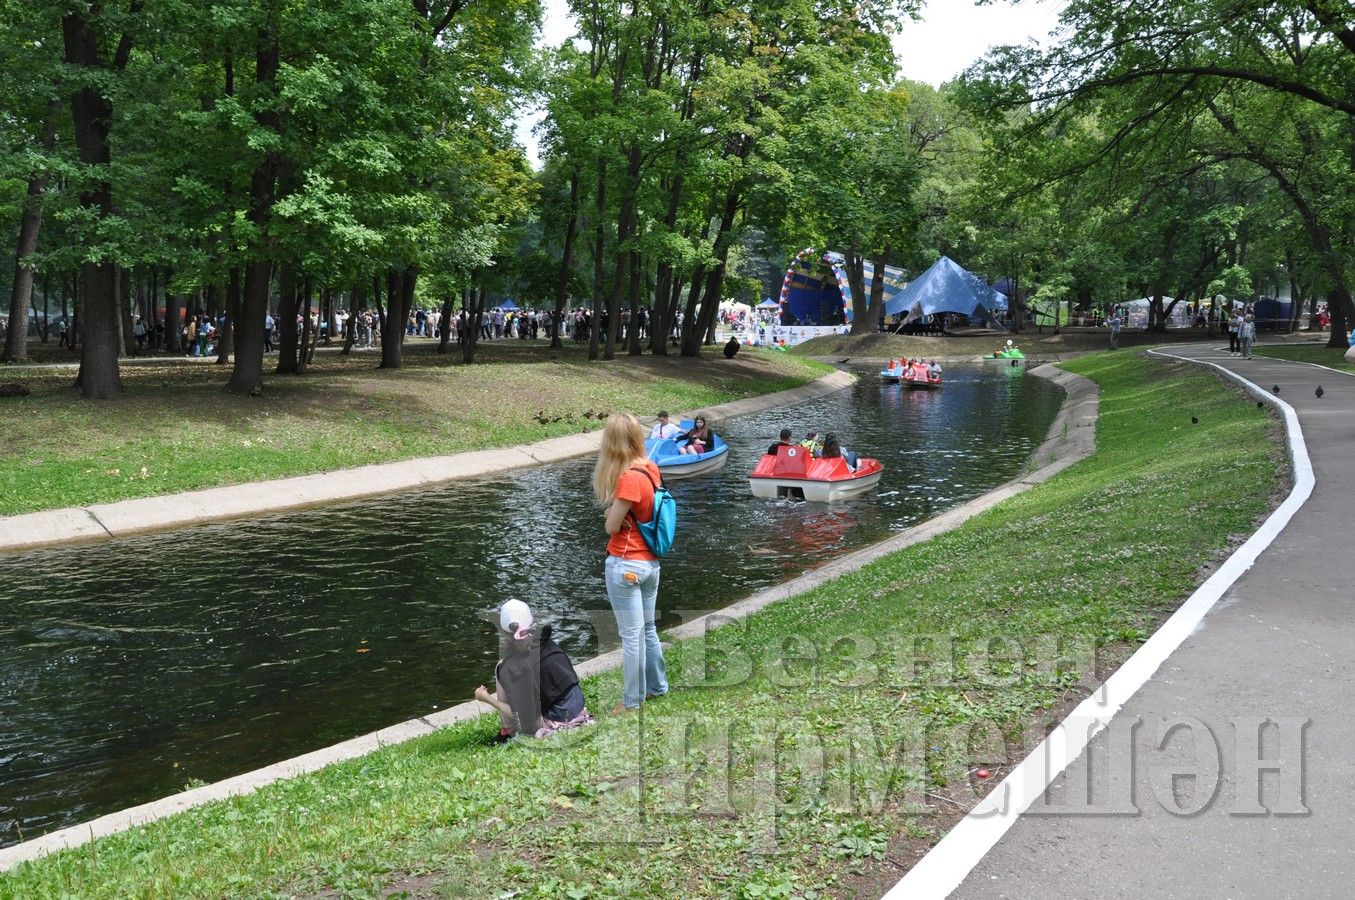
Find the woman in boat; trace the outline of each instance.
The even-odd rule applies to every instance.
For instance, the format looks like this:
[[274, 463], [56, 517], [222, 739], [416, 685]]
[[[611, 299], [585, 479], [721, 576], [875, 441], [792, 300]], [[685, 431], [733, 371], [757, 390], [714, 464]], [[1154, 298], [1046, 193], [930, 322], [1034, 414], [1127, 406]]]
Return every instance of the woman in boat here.
[[533, 616], [527, 604], [512, 598], [500, 607], [499, 619], [502, 648], [501, 659], [495, 670], [496, 692], [491, 695], [483, 684], [476, 688], [475, 698], [493, 707], [500, 713], [501, 725], [498, 740], [504, 741], [518, 734], [541, 737], [557, 731], [591, 722], [573, 665], [567, 654], [551, 638], [550, 626], [544, 626], [538, 634], [533, 628]]
[[821, 455], [823, 459], [843, 458], [850, 471], [854, 472], [857, 467], [857, 455], [842, 448], [838, 436], [834, 433], [828, 433], [824, 438], [823, 449]]
[[606, 592], [616, 618], [622, 646], [623, 700], [613, 710], [614, 714], [637, 710], [643, 702], [668, 693], [663, 653], [656, 630], [656, 607], [661, 567], [636, 524], [653, 520], [655, 492], [662, 479], [657, 465], [645, 456], [645, 430], [634, 416], [626, 413], [611, 414], [603, 432], [600, 452], [593, 476], [594, 498], [605, 508], [605, 531], [608, 536], [605, 581]]
[[714, 448], [714, 436], [707, 424], [706, 418], [701, 413], [695, 416], [693, 428], [681, 435], [676, 439], [678, 443], [683, 444], [679, 452], [683, 455], [699, 455]]

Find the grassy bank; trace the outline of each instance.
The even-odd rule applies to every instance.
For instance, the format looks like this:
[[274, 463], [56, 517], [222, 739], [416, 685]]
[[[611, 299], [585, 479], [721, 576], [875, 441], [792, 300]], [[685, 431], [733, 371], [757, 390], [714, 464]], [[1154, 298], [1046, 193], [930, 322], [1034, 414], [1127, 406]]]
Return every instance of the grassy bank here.
[[[792, 349], [793, 354], [811, 357], [853, 357], [871, 359], [904, 356], [976, 358], [999, 349], [1009, 337], [1029, 356], [1048, 358], [1066, 354], [1106, 350], [1109, 338], [1106, 329], [1081, 328], [1066, 329], [1055, 335], [1051, 327], [1041, 331], [1033, 329], [1014, 335], [1007, 335], [990, 332], [957, 334], [941, 337], [871, 334], [859, 336], [829, 335], [807, 341]], [[1191, 329], [1155, 334], [1122, 331], [1120, 344], [1122, 348], [1211, 340], [1205, 331]]]
[[1344, 357], [1345, 351], [1337, 348], [1330, 348], [1320, 344], [1301, 344], [1299, 345], [1275, 345], [1259, 346], [1254, 349], [1255, 355], [1317, 364], [1343, 371], [1355, 373], [1355, 364], [1346, 361]]
[[649, 414], [660, 408], [686, 410], [797, 386], [830, 370], [825, 366], [779, 353], [742, 352], [732, 361], [710, 352], [697, 361], [643, 356], [589, 364], [582, 350], [571, 345], [559, 354], [514, 340], [485, 345], [475, 366], [456, 364], [427, 344], [412, 347], [401, 372], [378, 371], [374, 354], [319, 354], [307, 377], [271, 377], [262, 398], [236, 397], [221, 390], [227, 373], [212, 364], [177, 363], [124, 366], [125, 399], [91, 404], [74, 396], [72, 370], [0, 370], [0, 380], [19, 380], [33, 392], [30, 397], [0, 400], [7, 425], [0, 437], [0, 515], [95, 503], [528, 442], [599, 427], [602, 412], [623, 408]]
[[[1033, 743], [1024, 736], [1083, 696], [1100, 676], [1143, 640], [1264, 512], [1280, 483], [1278, 431], [1267, 414], [1215, 379], [1188, 367], [1123, 353], [1084, 358], [1067, 365], [1103, 387], [1097, 453], [1059, 476], [956, 529], [698, 640], [678, 644], [667, 654], [674, 693], [634, 714], [545, 741], [488, 746], [497, 723], [484, 719], [21, 867], [0, 879], [0, 896], [57, 897], [300, 895], [305, 896], [690, 896], [694, 897], [879, 896]], [[618, 674], [585, 684], [591, 709], [609, 709], [619, 696]], [[1222, 492], [1202, 469], [1257, 489]]]

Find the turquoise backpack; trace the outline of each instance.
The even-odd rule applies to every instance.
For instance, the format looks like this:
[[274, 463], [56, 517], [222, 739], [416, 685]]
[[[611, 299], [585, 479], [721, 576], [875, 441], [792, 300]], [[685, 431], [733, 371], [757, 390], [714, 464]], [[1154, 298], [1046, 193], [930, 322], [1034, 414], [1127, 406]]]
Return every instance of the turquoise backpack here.
[[641, 471], [650, 481], [654, 488], [653, 516], [649, 522], [642, 523], [635, 519], [639, 531], [646, 544], [656, 556], [663, 557], [670, 551], [675, 540], [677, 521], [677, 511], [676, 500], [662, 483], [655, 483], [653, 477], [645, 467], [635, 466], [632, 470]]

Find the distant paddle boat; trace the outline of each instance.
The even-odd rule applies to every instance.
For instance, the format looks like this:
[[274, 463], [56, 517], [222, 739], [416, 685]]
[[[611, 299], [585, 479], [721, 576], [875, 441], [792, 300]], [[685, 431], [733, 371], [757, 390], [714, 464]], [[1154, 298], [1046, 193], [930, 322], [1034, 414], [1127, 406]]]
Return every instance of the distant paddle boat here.
[[792, 497], [814, 502], [834, 502], [857, 496], [874, 488], [879, 482], [884, 468], [878, 460], [861, 458], [854, 472], [844, 458], [814, 458], [806, 448], [797, 446], [781, 446], [775, 456], [763, 455], [749, 476], [750, 489], [755, 497], [769, 499]]
[[1024, 354], [1019, 348], [1015, 347], [1012, 340], [1008, 340], [1005, 348], [991, 354], [986, 355], [982, 357], [983, 361], [1025, 360]]
[[888, 366], [880, 371], [880, 378], [886, 383], [898, 384], [903, 377], [903, 367], [899, 361], [891, 359]]
[[[664, 480], [680, 480], [719, 470], [727, 463], [729, 446], [718, 435], [712, 432], [714, 445], [700, 454], [682, 454], [680, 445], [674, 439], [646, 439], [646, 455], [656, 463]], [[693, 420], [683, 420], [679, 426], [686, 432], [694, 426]]]

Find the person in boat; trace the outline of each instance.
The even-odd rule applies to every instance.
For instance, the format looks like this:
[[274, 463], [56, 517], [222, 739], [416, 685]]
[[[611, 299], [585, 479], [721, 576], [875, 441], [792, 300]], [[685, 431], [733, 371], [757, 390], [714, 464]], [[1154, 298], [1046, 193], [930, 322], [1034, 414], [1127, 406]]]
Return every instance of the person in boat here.
[[637, 710], [645, 701], [665, 695], [668, 690], [663, 653], [656, 629], [656, 608], [661, 570], [660, 563], [640, 531], [638, 523], [652, 521], [655, 513], [655, 495], [662, 478], [656, 463], [646, 457], [644, 428], [634, 416], [616, 412], [607, 419], [593, 476], [594, 497], [604, 509], [604, 528], [608, 538], [604, 580], [607, 597], [615, 616], [622, 647], [623, 695], [613, 714]]
[[499, 619], [502, 654], [495, 671], [496, 691], [492, 694], [481, 684], [475, 691], [475, 699], [493, 707], [499, 712], [501, 724], [498, 740], [505, 741], [516, 735], [543, 737], [554, 732], [592, 722], [570, 657], [552, 640], [550, 625], [535, 631], [533, 616], [527, 604], [520, 600], [510, 599], [499, 608]]
[[828, 433], [824, 438], [823, 447], [821, 456], [826, 459], [843, 458], [850, 471], [854, 472], [857, 468], [858, 462], [857, 455], [850, 451], [845, 450], [841, 447], [840, 440], [835, 433]]
[[940, 365], [935, 359], [928, 363], [927, 370], [927, 374], [930, 381], [940, 381], [942, 378], [942, 369]]
[[657, 416], [657, 420], [649, 433], [649, 439], [675, 439], [683, 434], [679, 426], [670, 422], [669, 412], [665, 411], [660, 411]]
[[776, 456], [781, 447], [791, 447], [796, 446], [792, 440], [792, 430], [789, 428], [782, 428], [779, 434], [779, 439], [771, 444], [768, 448], [765, 455], [772, 456]]
[[714, 436], [706, 421], [704, 415], [698, 414], [694, 420], [693, 428], [682, 434], [675, 440], [682, 445], [679, 451], [681, 455], [699, 455], [714, 448]]
[[823, 443], [820, 439], [819, 433], [815, 430], [811, 430], [806, 433], [805, 439], [800, 442], [800, 446], [810, 451], [813, 457], [818, 457], [821, 455], [823, 448]]

